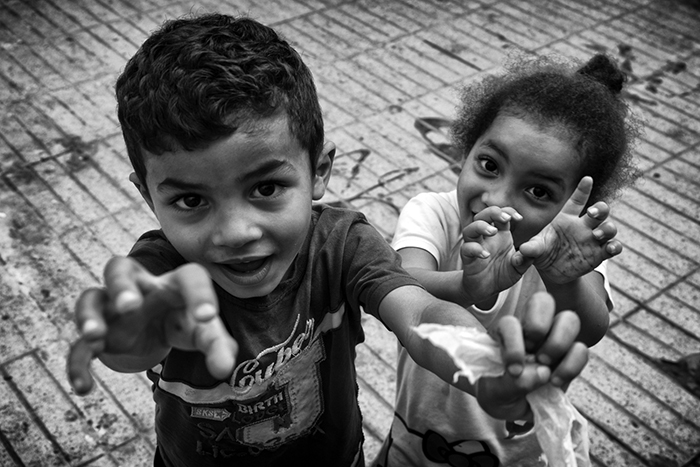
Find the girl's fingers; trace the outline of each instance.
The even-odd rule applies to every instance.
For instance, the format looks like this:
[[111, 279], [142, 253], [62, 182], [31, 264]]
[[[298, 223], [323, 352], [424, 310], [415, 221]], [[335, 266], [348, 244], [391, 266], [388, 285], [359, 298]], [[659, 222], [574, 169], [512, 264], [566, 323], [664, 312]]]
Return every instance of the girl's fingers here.
[[593, 185], [593, 179], [589, 176], [584, 176], [581, 180], [571, 196], [567, 201], [562, 209], [562, 213], [578, 216], [580, 215], [590, 196]]
[[587, 228], [594, 229], [607, 220], [610, 214], [610, 208], [608, 204], [602, 201], [599, 201], [593, 205], [588, 207], [585, 214], [582, 217]]
[[460, 254], [463, 260], [473, 258], [479, 258], [484, 259], [490, 256], [489, 252], [482, 247], [480, 243], [476, 242], [470, 242], [468, 243], [464, 243], [460, 248]]
[[617, 234], [617, 228], [615, 224], [611, 221], [605, 221], [592, 230], [592, 234], [596, 240], [602, 243], [606, 242], [614, 238]]
[[511, 258], [511, 265], [521, 275], [525, 273], [528, 268], [534, 264], [534, 258], [525, 256], [521, 251], [516, 251]]
[[623, 247], [620, 241], [616, 240], [610, 240], [605, 246], [605, 252], [611, 257], [615, 256], [621, 253], [623, 249]]
[[510, 222], [522, 220], [522, 216], [513, 208], [507, 207], [502, 208], [497, 206], [490, 206], [477, 213], [474, 217], [474, 221], [483, 221], [496, 227], [500, 230], [510, 230]]
[[495, 235], [498, 231], [496, 227], [492, 225], [488, 222], [483, 220], [479, 220], [473, 222], [463, 229], [462, 233], [465, 242], [474, 242], [479, 241], [482, 237]]

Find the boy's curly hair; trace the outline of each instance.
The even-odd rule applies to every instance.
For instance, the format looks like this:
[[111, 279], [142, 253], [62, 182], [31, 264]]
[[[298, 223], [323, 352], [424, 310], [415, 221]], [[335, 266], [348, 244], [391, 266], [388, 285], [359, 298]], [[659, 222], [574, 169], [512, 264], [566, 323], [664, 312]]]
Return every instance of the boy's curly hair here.
[[574, 62], [555, 56], [530, 57], [523, 55], [513, 56], [502, 74], [490, 75], [463, 88], [457, 117], [451, 128], [451, 135], [454, 143], [465, 157], [477, 141], [487, 130], [499, 114], [527, 119], [544, 128], [551, 128], [572, 140], [581, 160], [581, 176], [590, 175], [595, 183], [587, 205], [600, 200], [612, 200], [623, 187], [631, 183], [640, 175], [632, 160], [633, 144], [638, 135], [640, 124], [631, 114], [621, 95], [626, 76], [612, 59], [603, 54], [597, 54], [581, 67]]
[[296, 51], [272, 29], [248, 18], [216, 14], [198, 16], [167, 21], [145, 41], [128, 63], [116, 83], [118, 115], [131, 163], [140, 180], [145, 181], [146, 173], [142, 149], [157, 155], [180, 148], [187, 150], [200, 149], [223, 137], [231, 135], [247, 120], [271, 116], [278, 108], [286, 111], [291, 133], [309, 153], [313, 172], [315, 158], [322, 150], [324, 134], [322, 114], [311, 72]]

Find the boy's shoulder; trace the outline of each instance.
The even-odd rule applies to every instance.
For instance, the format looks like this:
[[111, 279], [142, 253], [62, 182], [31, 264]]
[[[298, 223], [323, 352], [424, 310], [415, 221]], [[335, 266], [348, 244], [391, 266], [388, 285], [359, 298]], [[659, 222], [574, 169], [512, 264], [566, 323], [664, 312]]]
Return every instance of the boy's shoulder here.
[[314, 229], [328, 230], [343, 229], [348, 229], [353, 225], [358, 223], [370, 225], [364, 214], [358, 211], [322, 203], [316, 203], [312, 208], [312, 221], [314, 225]]
[[168, 240], [161, 229], [148, 231], [141, 235], [128, 254], [128, 256], [136, 260], [144, 266], [152, 274], [159, 275], [172, 270], [186, 263], [186, 261], [177, 251]]
[[318, 247], [335, 249], [336, 253], [343, 251], [348, 252], [359, 248], [375, 251], [389, 245], [388, 241], [381, 234], [368, 220], [362, 212], [320, 203], [313, 206], [311, 233], [311, 243]]

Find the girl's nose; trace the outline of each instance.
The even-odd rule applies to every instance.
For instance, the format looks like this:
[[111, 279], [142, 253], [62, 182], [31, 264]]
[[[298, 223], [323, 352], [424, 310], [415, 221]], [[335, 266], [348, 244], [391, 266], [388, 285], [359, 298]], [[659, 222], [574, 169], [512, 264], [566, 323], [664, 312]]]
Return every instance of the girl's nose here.
[[482, 193], [481, 200], [487, 206], [493, 206], [504, 207], [511, 206], [510, 191], [507, 186], [503, 185], [494, 185], [490, 186]]
[[258, 218], [252, 210], [248, 209], [229, 209], [224, 212], [220, 211], [214, 220], [215, 224], [212, 235], [212, 243], [217, 246], [231, 248], [240, 248], [250, 243], [260, 239], [262, 236], [262, 229]]

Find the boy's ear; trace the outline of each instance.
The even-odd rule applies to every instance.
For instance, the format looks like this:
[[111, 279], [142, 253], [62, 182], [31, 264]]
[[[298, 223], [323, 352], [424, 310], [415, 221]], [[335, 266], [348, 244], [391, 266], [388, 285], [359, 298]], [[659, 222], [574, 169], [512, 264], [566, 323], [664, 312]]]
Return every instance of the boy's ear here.
[[336, 150], [335, 144], [327, 140], [324, 144], [323, 148], [316, 161], [313, 191], [313, 200], [320, 200], [323, 196], [328, 185], [331, 176], [331, 172]]
[[140, 180], [136, 173], [132, 172], [129, 176], [129, 180], [133, 183], [140, 193], [142, 197], [148, 205], [151, 210], [155, 213], [152, 199], [145, 183]]

